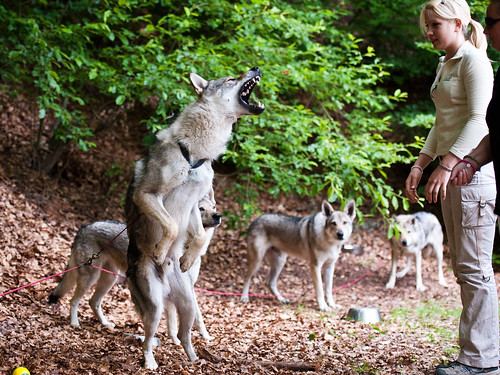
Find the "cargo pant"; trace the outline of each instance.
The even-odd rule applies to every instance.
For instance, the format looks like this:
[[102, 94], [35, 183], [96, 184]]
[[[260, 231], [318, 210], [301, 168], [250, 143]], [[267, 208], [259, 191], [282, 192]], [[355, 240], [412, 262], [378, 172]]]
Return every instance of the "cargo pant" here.
[[492, 254], [496, 220], [496, 216], [493, 212], [496, 194], [495, 178], [492, 163], [481, 167], [481, 171], [476, 173], [470, 184], [456, 187], [449, 185], [446, 199], [441, 201], [443, 215], [450, 249], [453, 272], [460, 287], [463, 310], [460, 318], [459, 329], [459, 339], [460, 353], [457, 360], [461, 363], [475, 367], [485, 368], [499, 366], [499, 332], [498, 299], [492, 264]]

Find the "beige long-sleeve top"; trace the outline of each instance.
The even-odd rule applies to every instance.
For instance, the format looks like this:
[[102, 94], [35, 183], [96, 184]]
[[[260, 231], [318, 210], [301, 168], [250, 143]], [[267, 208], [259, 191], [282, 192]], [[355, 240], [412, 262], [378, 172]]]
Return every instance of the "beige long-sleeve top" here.
[[436, 108], [436, 117], [435, 122], [429, 133], [421, 152], [434, 159], [438, 156], [444, 155], [450, 152], [461, 159], [475, 147], [488, 132], [488, 128], [485, 119], [486, 111], [492, 94], [493, 82], [493, 70], [490, 62], [485, 52], [474, 47], [470, 42], [466, 41], [460, 47], [454, 57], [445, 62], [442, 56], [438, 65], [436, 78], [431, 88], [431, 95]]

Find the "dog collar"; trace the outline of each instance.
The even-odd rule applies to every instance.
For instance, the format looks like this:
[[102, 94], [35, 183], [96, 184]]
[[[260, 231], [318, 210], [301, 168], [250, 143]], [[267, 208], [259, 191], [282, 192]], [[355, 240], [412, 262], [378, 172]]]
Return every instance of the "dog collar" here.
[[190, 166], [190, 169], [195, 169], [201, 166], [207, 159], [201, 159], [196, 162], [193, 164], [191, 164], [189, 151], [188, 150], [179, 140], [178, 144], [180, 149], [183, 156], [186, 160]]

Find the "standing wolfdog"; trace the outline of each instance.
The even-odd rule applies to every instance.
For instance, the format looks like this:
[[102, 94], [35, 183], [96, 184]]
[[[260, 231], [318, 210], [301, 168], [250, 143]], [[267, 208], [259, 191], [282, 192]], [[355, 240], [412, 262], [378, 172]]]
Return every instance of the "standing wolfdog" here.
[[[288, 254], [308, 261], [319, 308], [323, 311], [329, 311], [335, 307], [332, 292], [332, 284], [335, 264], [339, 257], [342, 244], [350, 238], [356, 213], [354, 200], [350, 200], [343, 211], [335, 211], [327, 201], [323, 201], [321, 212], [307, 216], [303, 218], [279, 214], [266, 214], [253, 221], [248, 229], [247, 240], [248, 269], [246, 274], [241, 301], [248, 302], [249, 287], [252, 276], [260, 267], [263, 258], [267, 254], [271, 267], [267, 285], [280, 302], [290, 302], [280, 294], [277, 288], [277, 279], [285, 264]], [[325, 280], [326, 302], [321, 273], [325, 265]]]
[[[390, 240], [392, 252], [391, 271], [390, 277], [386, 285], [386, 289], [392, 289], [395, 285], [396, 279], [405, 276], [410, 269], [412, 264], [412, 259], [415, 258], [416, 266], [416, 287], [417, 291], [424, 291], [426, 288], [422, 280], [422, 257], [425, 257], [432, 253], [436, 256], [437, 264], [438, 283], [446, 287], [447, 284], [444, 278], [442, 267], [443, 255], [443, 235], [442, 228], [438, 219], [435, 215], [429, 212], [418, 212], [413, 214], [399, 215], [393, 217], [401, 230], [399, 237], [393, 236]], [[398, 259], [403, 256], [407, 256], [407, 264], [401, 271], [397, 272], [397, 265]]]
[[[70, 324], [76, 327], [80, 327], [78, 316], [78, 310], [79, 304], [84, 295], [95, 285], [95, 290], [89, 301], [89, 305], [101, 324], [112, 327], [116, 326], [104, 316], [101, 308], [102, 300], [119, 278], [116, 274], [124, 275], [127, 269], [127, 250], [129, 242], [125, 224], [113, 221], [98, 221], [81, 227], [78, 231], [71, 248], [71, 252], [66, 269], [80, 267], [64, 275], [62, 279], [50, 295], [48, 300], [49, 304], [57, 303], [59, 299], [75, 288], [74, 294], [70, 302]], [[201, 258], [206, 252], [216, 227], [221, 224], [221, 216], [216, 210], [216, 203], [214, 197], [213, 189], [198, 203], [203, 225], [206, 231], [207, 239], [199, 258], [189, 271], [193, 285], [197, 280], [201, 263]], [[177, 323], [175, 306], [172, 306], [167, 315], [169, 335], [176, 344], [180, 344], [177, 335]], [[212, 339], [205, 326], [200, 310], [197, 304], [197, 313], [195, 321], [195, 325], [204, 339]], [[115, 274], [103, 271], [93, 266], [96, 266], [115, 273]], [[85, 264], [92, 259], [92, 266]]]
[[[253, 89], [259, 82], [261, 75], [259, 69], [255, 67], [238, 78], [229, 77], [208, 81], [193, 73], [189, 77], [199, 97], [185, 109], [171, 126], [157, 133], [156, 142], [149, 149], [147, 156], [136, 163], [133, 180], [127, 194], [126, 212], [127, 222], [134, 222], [129, 228], [128, 266], [127, 273], [132, 299], [144, 325], [145, 337], [143, 351], [146, 369], [154, 369], [158, 367], [152, 352], [153, 338], [168, 300], [174, 304], [179, 315], [179, 328], [178, 337], [191, 362], [197, 359], [191, 343], [191, 329], [196, 313], [196, 304], [189, 273], [185, 273], [198, 258], [206, 237], [196, 203], [206, 194], [212, 185], [213, 173], [211, 163], [223, 152], [231, 134], [233, 123], [242, 115], [258, 115], [264, 111], [264, 106], [250, 104], [249, 99]], [[189, 232], [194, 234], [186, 250], [184, 246]]]

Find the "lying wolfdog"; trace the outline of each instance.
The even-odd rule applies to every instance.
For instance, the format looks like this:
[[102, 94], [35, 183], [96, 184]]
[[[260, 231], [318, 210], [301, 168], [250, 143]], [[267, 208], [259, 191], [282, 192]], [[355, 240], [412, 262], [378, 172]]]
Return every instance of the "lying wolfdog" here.
[[[208, 191], [212, 185], [213, 170], [210, 164], [224, 152], [231, 133], [233, 123], [242, 115], [258, 115], [264, 111], [264, 106], [249, 104], [249, 97], [260, 79], [260, 72], [257, 66], [237, 78], [229, 77], [208, 81], [193, 73], [189, 77], [198, 95], [198, 100], [190, 104], [169, 127], [157, 133], [155, 143], [149, 148], [147, 156], [136, 163], [133, 180], [127, 193], [126, 212], [127, 222], [134, 222], [128, 229], [129, 238], [127, 275], [132, 299], [144, 325], [145, 339], [142, 347], [147, 370], [158, 368], [152, 352], [153, 339], [168, 300], [174, 304], [180, 317], [178, 337], [189, 359], [194, 362], [197, 358], [191, 343], [191, 329], [196, 313], [196, 302], [189, 273], [185, 273], [197, 260], [205, 242], [206, 236], [196, 204]], [[194, 235], [186, 249], [184, 248], [189, 232]]]
[[[438, 268], [437, 271], [439, 284], [445, 286], [447, 285], [443, 275], [442, 265], [443, 253], [443, 234], [441, 226], [436, 216], [428, 212], [419, 212], [409, 215], [401, 215], [395, 216], [395, 220], [401, 231], [399, 237], [394, 236], [390, 239], [392, 251], [392, 259], [391, 274], [386, 286], [387, 290], [395, 287], [396, 278], [404, 277], [411, 267], [413, 258], [415, 258], [416, 264], [416, 290], [423, 291], [426, 289], [422, 280], [422, 256], [426, 257], [432, 252], [436, 256]], [[405, 268], [397, 273], [397, 261], [402, 256], [407, 256], [407, 263]]]
[[[81, 265], [92, 259], [93, 265], [118, 274], [124, 275], [127, 268], [127, 260], [128, 236], [125, 230], [126, 224], [112, 221], [98, 221], [91, 224], [82, 226], [79, 230], [73, 243], [69, 260], [66, 269], [70, 269]], [[65, 295], [75, 288], [74, 294], [70, 302], [70, 324], [76, 327], [80, 327], [78, 316], [78, 309], [80, 301], [95, 283], [95, 291], [89, 301], [92, 310], [101, 324], [112, 327], [116, 326], [107, 320], [101, 309], [102, 300], [115, 283], [119, 276], [103, 271], [89, 265], [83, 266], [66, 274], [49, 296], [49, 304], [57, 303], [61, 297]], [[201, 256], [205, 254], [213, 234], [215, 227], [220, 226], [221, 216], [216, 210], [212, 189], [210, 194], [204, 197], [199, 203], [202, 221], [207, 233], [207, 240], [199, 259], [189, 271], [194, 285], [197, 279], [201, 262]], [[197, 315], [194, 323], [204, 339], [212, 339], [205, 327], [201, 313], [197, 306]], [[168, 314], [169, 332], [174, 332], [170, 335], [175, 343], [179, 343], [176, 334], [176, 311], [174, 310]], [[97, 259], [93, 259], [93, 256], [102, 251]]]
[[[329, 311], [335, 307], [332, 292], [332, 284], [335, 264], [339, 256], [342, 244], [350, 238], [356, 213], [354, 201], [350, 200], [343, 211], [335, 211], [327, 201], [323, 201], [321, 212], [302, 218], [279, 214], [266, 214], [253, 221], [248, 229], [247, 240], [248, 269], [245, 278], [241, 301], [248, 302], [249, 285], [253, 275], [260, 267], [263, 258], [266, 254], [270, 262], [271, 268], [267, 284], [274, 295], [282, 302], [290, 302], [280, 294], [277, 288], [277, 279], [285, 264], [288, 254], [308, 261], [319, 308], [323, 311]], [[325, 281], [326, 303], [321, 273], [323, 265], [325, 268]]]

